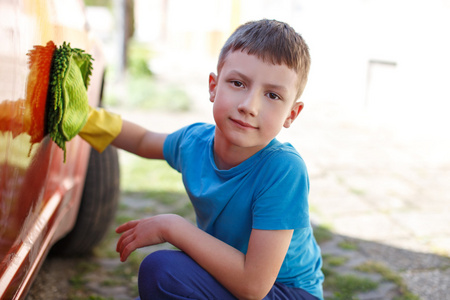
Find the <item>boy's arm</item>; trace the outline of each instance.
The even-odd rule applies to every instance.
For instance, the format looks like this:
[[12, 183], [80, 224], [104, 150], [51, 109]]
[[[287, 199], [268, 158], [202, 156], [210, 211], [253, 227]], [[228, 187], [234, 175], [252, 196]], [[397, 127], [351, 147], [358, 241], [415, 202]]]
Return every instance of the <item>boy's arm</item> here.
[[121, 261], [126, 260], [129, 254], [137, 248], [165, 242], [169, 242], [186, 253], [215, 278], [234, 295], [240, 299], [261, 299], [270, 291], [275, 281], [290, 244], [293, 230], [252, 230], [246, 255], [234, 248], [201, 230], [178, 215], [159, 215], [147, 219], [132, 221], [118, 227], [116, 231], [122, 234], [117, 245], [117, 251], [121, 253]]
[[134, 123], [124, 120], [123, 120], [122, 124], [122, 128], [118, 136], [113, 140], [112, 144], [117, 147], [145, 158], [162, 159], [164, 158], [163, 153], [163, 145], [167, 134], [158, 133], [156, 132], [150, 131]]

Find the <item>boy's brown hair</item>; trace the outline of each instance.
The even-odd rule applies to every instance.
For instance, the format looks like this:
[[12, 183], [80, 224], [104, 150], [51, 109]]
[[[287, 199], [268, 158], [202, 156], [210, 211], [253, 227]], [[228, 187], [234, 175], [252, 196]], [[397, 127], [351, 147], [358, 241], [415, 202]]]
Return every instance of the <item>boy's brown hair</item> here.
[[274, 20], [263, 19], [259, 21], [254, 21], [246, 23], [237, 28], [224, 44], [220, 53], [217, 68], [219, 73], [224, 64], [228, 54], [237, 50], [244, 51], [251, 55], [255, 55], [264, 61], [279, 65], [283, 64], [297, 73], [299, 78], [296, 100], [300, 97], [306, 85], [311, 62], [310, 60], [309, 49], [303, 38], [291, 27], [288, 24]]

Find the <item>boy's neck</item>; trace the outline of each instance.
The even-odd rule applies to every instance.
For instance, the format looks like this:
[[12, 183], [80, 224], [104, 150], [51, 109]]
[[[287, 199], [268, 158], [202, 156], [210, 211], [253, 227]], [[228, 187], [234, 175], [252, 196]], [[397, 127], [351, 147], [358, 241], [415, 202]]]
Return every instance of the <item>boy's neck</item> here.
[[221, 151], [217, 152], [218, 151], [214, 150], [214, 160], [217, 168], [221, 170], [228, 170], [238, 165], [244, 161], [247, 159], [238, 159], [233, 155], [228, 155], [228, 152], [225, 156], [220, 154]]
[[214, 160], [217, 168], [221, 170], [228, 170], [232, 168], [237, 166], [255, 154], [266, 146], [244, 148], [233, 145], [223, 143], [220, 139], [215, 138], [213, 148]]

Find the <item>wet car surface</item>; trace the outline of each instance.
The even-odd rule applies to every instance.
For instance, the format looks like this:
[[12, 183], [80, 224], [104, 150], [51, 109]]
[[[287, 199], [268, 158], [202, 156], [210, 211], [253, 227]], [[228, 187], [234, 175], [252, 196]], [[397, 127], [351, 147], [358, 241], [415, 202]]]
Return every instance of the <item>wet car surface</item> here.
[[0, 38], [2, 42], [0, 49], [0, 299], [23, 299], [39, 268], [53, 245], [58, 242], [54, 251], [66, 254], [75, 254], [89, 251], [101, 238], [115, 210], [118, 196], [118, 162], [116, 150], [111, 148], [101, 155], [91, 150], [89, 145], [77, 137], [66, 144], [66, 159], [64, 163], [64, 153], [50, 138], [45, 129], [46, 105], [35, 105], [36, 90], [46, 90], [40, 85], [46, 85], [42, 74], [35, 74], [30, 67], [30, 51], [36, 46], [44, 46], [51, 40], [58, 46], [66, 42], [91, 54], [94, 59], [94, 69], [87, 92], [90, 105], [97, 106], [100, 102], [104, 69], [104, 63], [100, 45], [89, 35], [82, 1], [34, 1], [7, 0], [0, 3]]

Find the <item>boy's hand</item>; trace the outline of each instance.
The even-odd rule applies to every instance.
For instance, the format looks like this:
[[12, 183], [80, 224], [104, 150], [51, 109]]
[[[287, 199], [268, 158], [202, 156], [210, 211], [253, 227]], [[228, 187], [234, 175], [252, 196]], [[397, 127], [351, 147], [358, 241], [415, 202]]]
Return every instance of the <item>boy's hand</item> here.
[[107, 111], [102, 108], [96, 109], [89, 107], [89, 113], [87, 121], [85, 125], [78, 134], [82, 138], [86, 141], [96, 150], [101, 153], [117, 136], [121, 132], [122, 126], [122, 121], [121, 116]]
[[185, 221], [184, 219], [176, 215], [167, 214], [163, 214], [144, 219], [130, 221], [116, 228], [116, 232], [122, 234], [117, 243], [116, 251], [120, 253], [120, 259], [123, 263], [133, 251], [139, 248], [159, 244], [166, 242], [165, 236], [165, 229], [170, 227], [171, 222], [181, 221]]

